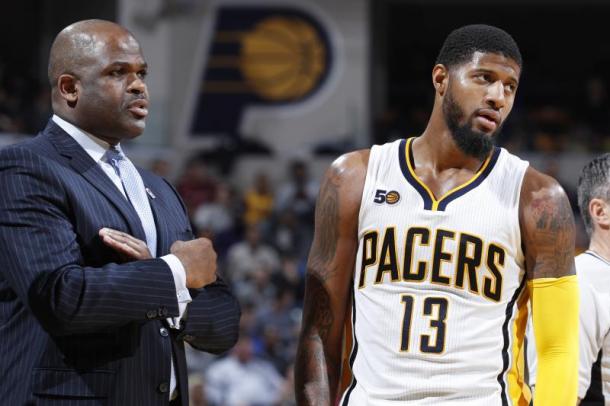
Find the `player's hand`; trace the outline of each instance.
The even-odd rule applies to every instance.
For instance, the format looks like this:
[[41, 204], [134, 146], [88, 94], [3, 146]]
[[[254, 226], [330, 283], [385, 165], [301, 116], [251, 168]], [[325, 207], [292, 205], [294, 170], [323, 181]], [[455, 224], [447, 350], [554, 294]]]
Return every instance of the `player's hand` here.
[[104, 243], [116, 251], [127, 261], [151, 259], [152, 257], [145, 242], [123, 232], [108, 228], [103, 228], [99, 230], [99, 235]]
[[210, 240], [206, 238], [199, 238], [188, 242], [181, 241], [177, 241], [170, 247], [170, 252], [176, 256], [184, 266], [186, 275], [186, 287], [191, 288], [198, 289], [216, 281], [217, 255]]

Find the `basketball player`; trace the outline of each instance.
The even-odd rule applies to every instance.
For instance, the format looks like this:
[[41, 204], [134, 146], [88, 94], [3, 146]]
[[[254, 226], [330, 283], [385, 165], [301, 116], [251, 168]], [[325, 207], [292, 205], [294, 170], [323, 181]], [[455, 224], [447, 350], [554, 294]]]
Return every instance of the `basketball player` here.
[[589, 249], [575, 259], [580, 291], [580, 352], [578, 397], [581, 401], [580, 405], [610, 405], [610, 334], [610, 272], [610, 154], [605, 154], [589, 162], [583, 169], [578, 184], [578, 198], [581, 215], [590, 239]]
[[[532, 396], [524, 380], [523, 340], [527, 317], [527, 301], [531, 299], [539, 360], [535, 406], [568, 405], [576, 403], [578, 335], [578, 289], [574, 268], [574, 221], [567, 197], [557, 182], [503, 149], [494, 146], [493, 141], [512, 108], [523, 62], [517, 45], [508, 33], [492, 26], [475, 25], [458, 28], [447, 37], [432, 71], [435, 99], [430, 121], [422, 136], [347, 154], [335, 160], [325, 176], [316, 207], [315, 235], [309, 258], [303, 321], [296, 366], [296, 392], [299, 405], [366, 405], [528, 405]], [[348, 364], [353, 379], [343, 391], [339, 389], [343, 337], [352, 344]]]

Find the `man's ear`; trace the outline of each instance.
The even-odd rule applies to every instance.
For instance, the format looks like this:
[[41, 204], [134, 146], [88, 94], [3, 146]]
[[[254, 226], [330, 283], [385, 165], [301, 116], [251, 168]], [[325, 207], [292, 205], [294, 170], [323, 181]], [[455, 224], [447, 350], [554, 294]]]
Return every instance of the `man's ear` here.
[[432, 81], [437, 93], [442, 97], [446, 91], [448, 85], [449, 75], [448, 71], [445, 65], [441, 64], [438, 64], [434, 66], [432, 73]]
[[80, 91], [80, 82], [74, 75], [70, 74], [63, 74], [58, 77], [57, 84], [58, 91], [61, 97], [71, 106], [75, 105], [78, 99]]
[[589, 213], [591, 217], [593, 223], [597, 224], [601, 228], [606, 230], [610, 229], [610, 214], [608, 205], [603, 199], [597, 198], [593, 198], [589, 203]]

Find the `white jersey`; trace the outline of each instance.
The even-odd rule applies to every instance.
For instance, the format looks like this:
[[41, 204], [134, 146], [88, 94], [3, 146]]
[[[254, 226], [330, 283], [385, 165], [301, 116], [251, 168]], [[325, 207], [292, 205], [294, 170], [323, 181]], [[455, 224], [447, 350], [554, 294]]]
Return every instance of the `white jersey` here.
[[594, 252], [589, 250], [576, 257], [575, 261], [580, 291], [580, 332], [579, 340], [580, 352], [578, 397], [583, 400], [582, 406], [592, 404], [610, 406], [610, 334], [610, 282], [610, 263]]
[[359, 246], [354, 273], [352, 315], [352, 347], [349, 361], [353, 377], [351, 383], [342, 395], [340, 405], [442, 405], [494, 406], [530, 404], [530, 393], [523, 376], [524, 366], [523, 340], [527, 317], [527, 294], [519, 220], [519, 199], [522, 182], [528, 163], [497, 147], [472, 179], [437, 199], [414, 173], [410, 139], [372, 147], [367, 172], [359, 215]]

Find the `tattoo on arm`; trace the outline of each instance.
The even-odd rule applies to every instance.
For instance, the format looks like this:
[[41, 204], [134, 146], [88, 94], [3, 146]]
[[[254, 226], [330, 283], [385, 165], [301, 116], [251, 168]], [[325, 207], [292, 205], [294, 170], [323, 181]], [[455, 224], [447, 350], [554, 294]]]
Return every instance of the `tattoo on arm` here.
[[316, 209], [315, 219], [316, 225], [316, 234], [310, 254], [308, 271], [318, 276], [323, 282], [333, 276], [336, 271], [336, 267], [332, 265], [332, 261], [336, 252], [339, 229], [339, 181], [334, 171], [325, 181], [321, 188]]
[[[351, 211], [345, 212], [346, 204], [340, 202], [339, 193], [344, 181], [340, 168], [331, 167], [322, 185], [316, 206], [315, 225], [315, 234], [307, 265], [306, 289], [303, 312], [303, 321], [295, 368], [295, 390], [298, 405], [333, 405], [338, 388], [341, 365], [341, 342], [343, 331], [342, 323], [345, 316], [345, 308], [349, 300], [349, 278], [348, 271], [354, 265], [347, 263], [355, 258], [355, 248], [349, 244], [357, 245], [357, 230], [354, 235], [354, 242], [344, 236], [346, 227], [352, 227], [351, 222], [355, 220]], [[342, 214], [348, 223], [342, 223], [340, 213]]]
[[331, 310], [329, 293], [320, 281], [311, 274], [307, 276], [308, 295], [307, 306], [304, 313], [305, 317], [304, 322], [304, 326], [309, 326], [315, 328], [313, 332], [309, 329], [302, 331], [308, 335], [303, 338], [315, 338], [319, 337], [323, 342], [327, 340], [334, 320], [334, 316]]
[[533, 199], [530, 208], [532, 219], [534, 223], [529, 243], [533, 245], [532, 250], [536, 253], [534, 258], [528, 258], [531, 262], [531, 278], [559, 277], [574, 274], [573, 265], [575, 228], [572, 210], [566, 196], [562, 192], [561, 196], [546, 196]]
[[331, 309], [329, 293], [320, 280], [309, 273], [307, 280], [307, 297], [304, 310], [303, 325], [297, 357], [296, 372], [302, 377], [296, 382], [297, 386], [301, 380], [308, 383], [305, 387], [296, 391], [298, 405], [331, 405], [330, 398], [334, 395], [339, 373], [337, 367], [340, 362], [340, 355], [324, 349], [331, 331], [335, 318]]

